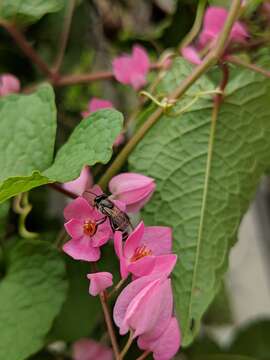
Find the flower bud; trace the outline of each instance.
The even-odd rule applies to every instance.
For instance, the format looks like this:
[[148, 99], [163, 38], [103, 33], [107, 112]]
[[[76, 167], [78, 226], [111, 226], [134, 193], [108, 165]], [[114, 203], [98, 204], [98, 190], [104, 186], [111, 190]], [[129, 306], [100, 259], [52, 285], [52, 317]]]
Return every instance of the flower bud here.
[[131, 213], [138, 212], [149, 200], [153, 193], [155, 189], [155, 184], [154, 179], [140, 174], [134, 173], [122, 173], [112, 178], [109, 184], [109, 189], [112, 194], [112, 200], [119, 200], [126, 205], [126, 211]]

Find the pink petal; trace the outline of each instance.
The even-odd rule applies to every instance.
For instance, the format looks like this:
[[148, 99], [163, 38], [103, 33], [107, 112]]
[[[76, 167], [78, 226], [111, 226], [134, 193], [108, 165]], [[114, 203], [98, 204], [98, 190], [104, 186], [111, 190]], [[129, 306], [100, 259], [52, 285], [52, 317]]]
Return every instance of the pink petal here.
[[124, 256], [123, 253], [123, 249], [122, 232], [118, 231], [116, 231], [114, 235], [114, 246], [117, 257], [118, 256], [120, 263], [120, 272], [122, 279], [125, 279], [128, 275], [127, 265], [127, 261]]
[[145, 226], [143, 237], [141, 243], [151, 250], [153, 255], [159, 255], [168, 254], [172, 252], [172, 229], [168, 227], [158, 226], [150, 226], [152, 227]]
[[88, 108], [90, 112], [91, 113], [101, 109], [109, 108], [113, 108], [113, 105], [111, 101], [106, 100], [94, 97], [94, 98], [91, 99], [89, 103]]
[[93, 184], [93, 178], [89, 167], [88, 166], [84, 166], [78, 178], [74, 180], [63, 184], [62, 187], [67, 190], [74, 193], [79, 196], [80, 195], [84, 192], [85, 189], [92, 186]]
[[[217, 37], [223, 28], [227, 17], [228, 16], [228, 12], [225, 8], [216, 6], [210, 6], [206, 11], [203, 24], [203, 29], [199, 38], [199, 42], [202, 47], [206, 46], [212, 40], [217, 38]], [[233, 26], [230, 36], [230, 40], [234, 42], [243, 42], [248, 37], [248, 33], [245, 27], [241, 22], [237, 21]]]
[[245, 42], [245, 41], [249, 36], [248, 32], [245, 26], [245, 25], [238, 21], [236, 21], [232, 29], [230, 37], [232, 42], [240, 43]]
[[121, 56], [114, 59], [112, 63], [114, 76], [115, 76], [116, 80], [124, 84], [130, 84], [130, 71], [133, 65], [132, 61], [130, 57], [126, 55], [122, 56]]
[[78, 239], [73, 239], [64, 244], [63, 249], [63, 251], [74, 259], [77, 260], [91, 261], [95, 261], [99, 260], [100, 256], [100, 249], [92, 246], [89, 237], [83, 236], [82, 238]]
[[139, 197], [138, 197], [136, 202], [133, 203], [126, 206], [126, 211], [129, 213], [135, 213], [141, 210], [150, 199], [152, 196], [156, 186], [155, 183], [153, 183], [147, 188], [146, 192]]
[[107, 272], [96, 272], [98, 273], [93, 273], [87, 274], [87, 277], [90, 281], [89, 293], [93, 296], [95, 296], [99, 294], [105, 290], [107, 288], [112, 286], [113, 284], [113, 277], [111, 273]]
[[134, 213], [134, 210], [138, 211], [149, 199], [155, 189], [154, 179], [140, 174], [132, 173], [122, 173], [112, 178], [109, 184], [109, 188], [114, 198], [123, 202], [127, 205], [127, 210], [129, 213], [131, 209]]
[[228, 15], [228, 11], [225, 8], [216, 6], [209, 6], [206, 11], [204, 16], [203, 25], [203, 30], [213, 31], [211, 32], [217, 36], [222, 29]]
[[110, 180], [109, 185], [109, 189], [111, 193], [115, 196], [117, 196], [121, 195], [125, 200], [125, 202], [133, 202], [134, 200], [132, 193], [130, 196], [130, 192], [133, 191], [143, 189], [143, 194], [145, 189], [147, 189], [150, 185], [154, 183], [154, 179], [151, 178], [141, 174], [135, 173], [122, 173], [120, 174], [115, 176]]
[[109, 223], [107, 220], [102, 224], [98, 225], [97, 231], [96, 232], [94, 236], [93, 234], [92, 241], [92, 245], [95, 247], [99, 247], [107, 243], [110, 238], [112, 234], [111, 228]]
[[152, 273], [155, 267], [155, 265], [156, 257], [152, 256], [146, 256], [136, 261], [129, 263], [127, 267], [128, 272], [129, 272], [138, 277], [149, 275]]
[[83, 220], [89, 219], [91, 214], [92, 214], [93, 210], [85, 199], [81, 197], [78, 197], [66, 206], [64, 210], [64, 216], [66, 220], [74, 219]]
[[114, 147], [118, 147], [119, 146], [123, 143], [124, 143], [125, 139], [125, 137], [124, 133], [121, 132], [116, 138], [113, 144]]
[[12, 93], [16, 93], [20, 91], [20, 82], [18, 79], [18, 78], [11, 74], [4, 74], [0, 76], [0, 96], [5, 96]]
[[147, 276], [143, 277], [133, 281], [124, 288], [120, 294], [117, 299], [114, 307], [113, 314], [114, 321], [117, 326], [122, 328], [122, 334], [123, 334], [128, 331], [128, 327], [124, 328], [123, 325], [124, 320], [127, 309], [131, 301], [135, 298], [138, 293], [150, 283], [157, 279], [157, 277], [153, 276]]
[[169, 360], [173, 358], [178, 351], [180, 347], [181, 343], [181, 335], [178, 323], [176, 318], [172, 317], [167, 328], [162, 334], [162, 335], [155, 340], [151, 342], [152, 341], [144, 341], [143, 336], [139, 337], [138, 342], [139, 347], [145, 350], [149, 350], [153, 352], [153, 356], [155, 360]]
[[169, 254], [165, 255], [160, 255], [155, 257], [155, 264], [150, 274], [148, 275], [160, 275], [169, 276], [171, 273], [177, 261], [177, 255], [173, 254]]
[[121, 211], [126, 212], [126, 207], [125, 203], [119, 200], [111, 199], [110, 200], [116, 205], [114, 206], [118, 207]]
[[133, 71], [130, 75], [130, 84], [136, 91], [140, 89], [145, 86], [147, 82], [146, 75], [138, 72]]
[[113, 360], [113, 355], [112, 350], [108, 347], [91, 339], [82, 338], [74, 343], [72, 347], [72, 356], [73, 360], [91, 360], [95, 359], [102, 360]]
[[64, 225], [67, 232], [71, 237], [77, 239], [75, 238], [80, 238], [84, 235], [83, 226], [83, 221], [81, 221], [77, 219], [72, 219], [65, 223]]
[[146, 52], [142, 47], [138, 46], [133, 46], [132, 56], [125, 55], [115, 58], [112, 64], [113, 66], [113, 72], [116, 79], [120, 82], [124, 84], [128, 84], [133, 86], [135, 90], [137, 90], [146, 84], [146, 76], [150, 68], [150, 62], [148, 56]]
[[150, 67], [150, 61], [147, 53], [145, 49], [142, 47], [138, 45], [134, 45], [132, 51], [132, 57], [134, 65], [138, 71], [140, 71], [144, 73], [145, 74], [149, 71]]
[[127, 309], [126, 314], [124, 319], [124, 323], [128, 323], [130, 328], [134, 329], [134, 337], [144, 334], [149, 334], [154, 337], [159, 336], [164, 331], [168, 324], [172, 313], [172, 306], [173, 304], [171, 287], [169, 279], [162, 278], [152, 282], [147, 286], [132, 300]]
[[127, 259], [131, 258], [134, 254], [135, 251], [139, 246], [141, 242], [143, 236], [144, 230], [144, 223], [141, 221], [129, 236], [125, 243], [124, 248], [124, 255]]
[[199, 55], [199, 54], [195, 48], [191, 46], [188, 46], [181, 49], [181, 53], [184, 58], [190, 62], [197, 65], [201, 64], [202, 61]]

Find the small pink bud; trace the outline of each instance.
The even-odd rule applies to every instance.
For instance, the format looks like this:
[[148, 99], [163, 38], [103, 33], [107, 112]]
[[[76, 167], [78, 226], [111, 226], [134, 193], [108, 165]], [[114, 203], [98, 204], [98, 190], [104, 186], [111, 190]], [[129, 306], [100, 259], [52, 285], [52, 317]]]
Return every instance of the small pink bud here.
[[155, 184], [154, 179], [140, 174], [134, 173], [122, 173], [112, 178], [109, 184], [109, 189], [112, 194], [112, 199], [119, 200], [126, 204], [126, 212], [138, 212], [149, 200], [153, 193], [155, 189]]
[[105, 290], [107, 288], [112, 286], [113, 284], [113, 277], [111, 273], [107, 272], [96, 272], [98, 273], [93, 273], [87, 274], [87, 277], [90, 281], [89, 293], [93, 296], [95, 296], [99, 294]]
[[150, 61], [147, 52], [141, 46], [135, 45], [132, 50], [132, 55], [123, 55], [118, 57], [114, 59], [112, 64], [113, 66], [113, 72], [115, 77], [120, 83], [130, 85], [136, 90], [138, 90], [144, 86], [147, 82], [146, 77], [150, 69]]
[[[98, 110], [109, 108], [114, 108], [113, 104], [110, 101], [94, 97], [94, 98], [91, 99], [88, 104], [88, 109], [87, 111], [83, 111], [81, 114], [84, 118], [89, 116], [92, 112], [94, 112]], [[120, 133], [116, 138], [113, 145], [116, 147], [120, 145], [124, 142], [125, 138], [123, 133]]]
[[74, 343], [72, 347], [72, 359], [75, 360], [94, 360], [92, 359], [101, 360], [113, 360], [113, 354], [112, 350], [108, 347], [91, 339], [83, 338]]
[[18, 79], [18, 78], [11, 74], [4, 74], [0, 76], [0, 96], [5, 96], [12, 93], [16, 93], [20, 91], [20, 83]]
[[113, 104], [110, 101], [94, 97], [94, 98], [91, 99], [88, 104], [88, 109], [89, 110], [82, 112], [82, 116], [85, 117], [89, 116], [91, 113], [96, 111], [99, 110], [107, 108], [113, 108]]
[[194, 64], [199, 65], [202, 61], [200, 57], [198, 52], [195, 47], [191, 46], [188, 46], [181, 49], [181, 53], [184, 58], [190, 62]]

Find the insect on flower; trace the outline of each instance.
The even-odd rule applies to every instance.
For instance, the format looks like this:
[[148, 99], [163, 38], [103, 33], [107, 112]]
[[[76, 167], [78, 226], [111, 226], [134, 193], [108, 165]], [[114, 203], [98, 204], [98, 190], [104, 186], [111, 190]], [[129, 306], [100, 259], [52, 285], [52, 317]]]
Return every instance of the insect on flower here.
[[[113, 232], [117, 231], [121, 231], [123, 235], [123, 241], [127, 238], [129, 234], [129, 230], [133, 228], [132, 227], [130, 220], [127, 214], [118, 207], [110, 200], [108, 195], [104, 193], [99, 194], [99, 195], [89, 190], [85, 190], [84, 195], [85, 193], [90, 194], [95, 196], [92, 200], [92, 205], [105, 216], [104, 221], [108, 218], [110, 223], [111, 228]], [[88, 199], [88, 202], [90, 199], [86, 196]], [[99, 224], [103, 222], [101, 221]]]

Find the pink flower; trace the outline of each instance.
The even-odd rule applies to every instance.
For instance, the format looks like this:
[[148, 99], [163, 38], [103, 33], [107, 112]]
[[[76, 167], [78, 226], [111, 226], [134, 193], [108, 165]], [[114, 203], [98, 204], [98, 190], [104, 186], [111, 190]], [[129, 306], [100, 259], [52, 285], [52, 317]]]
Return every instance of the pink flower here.
[[76, 260], [93, 261], [97, 261], [100, 257], [100, 247], [108, 241], [111, 235], [111, 229], [107, 219], [104, 218], [96, 209], [92, 208], [84, 198], [79, 197], [66, 206], [64, 213], [64, 218], [69, 221], [65, 225], [65, 229], [72, 238], [71, 240], [64, 244], [63, 249], [66, 253]]
[[[89, 116], [91, 113], [96, 111], [99, 110], [107, 108], [113, 108], [113, 104], [110, 101], [94, 97], [94, 98], [91, 99], [88, 104], [88, 110], [81, 113], [84, 118]], [[114, 142], [114, 146], [116, 146], [116, 147], [120, 145], [124, 142], [125, 138], [123, 133], [120, 133], [116, 138]]]
[[107, 272], [96, 272], [98, 273], [93, 273], [87, 274], [87, 277], [90, 281], [89, 293], [93, 296], [95, 296], [99, 294], [109, 287], [112, 286], [113, 282], [113, 277], [111, 273]]
[[155, 184], [154, 179], [140, 174], [134, 173], [122, 173], [112, 178], [109, 183], [109, 189], [112, 194], [112, 199], [119, 200], [126, 204], [126, 208], [127, 212], [138, 212], [149, 200], [153, 193], [155, 189]]
[[[181, 50], [183, 57], [192, 63], [197, 64], [201, 62], [200, 54], [199, 53], [205, 49], [208, 50], [214, 46], [217, 39], [224, 26], [226, 19], [228, 15], [228, 11], [222, 7], [210, 6], [206, 11], [204, 18], [202, 31], [199, 36], [197, 44], [195, 47], [191, 46], [187, 46]], [[236, 21], [233, 26], [229, 38], [228, 45], [236, 43], [244, 43], [248, 37], [248, 33], [244, 25], [240, 21]]]
[[62, 184], [62, 187], [66, 190], [70, 191], [79, 196], [80, 195], [86, 190], [84, 189], [91, 187], [93, 184], [93, 177], [90, 169], [88, 166], [84, 166], [81, 171], [80, 176], [76, 179], [72, 181]]
[[18, 78], [11, 74], [4, 74], [0, 76], [0, 96], [5, 96], [12, 93], [16, 93], [20, 91], [20, 82], [18, 79]]
[[171, 254], [172, 246], [172, 236], [171, 229], [167, 227], [145, 227], [142, 221], [129, 236], [123, 245], [122, 232], [116, 231], [114, 237], [114, 244], [116, 253], [120, 261], [120, 267], [121, 277], [126, 278], [130, 272], [136, 277], [139, 277], [151, 274], [158, 274], [169, 275], [171, 272], [177, 260], [177, 255]]
[[138, 345], [141, 349], [151, 351], [153, 352], [153, 356], [155, 360], [168, 360], [172, 359], [179, 349], [181, 342], [181, 335], [178, 323], [176, 317], [171, 317], [169, 324], [166, 329], [161, 335], [161, 336], [156, 339], [150, 339], [143, 335], [139, 337], [138, 341]]
[[95, 359], [100, 360], [113, 360], [113, 355], [112, 350], [108, 347], [91, 339], [83, 338], [74, 343], [72, 347], [72, 359], [75, 360], [91, 360]]
[[91, 113], [101, 109], [109, 108], [113, 108], [113, 104], [110, 101], [94, 97], [94, 98], [91, 99], [88, 104], [88, 110], [83, 112], [82, 111], [82, 116], [85, 117], [89, 116]]
[[147, 82], [146, 77], [150, 69], [150, 61], [147, 52], [140, 46], [136, 45], [132, 47], [132, 52], [131, 56], [127, 55], [123, 55], [118, 57], [114, 59], [112, 64], [113, 66], [113, 72], [115, 77], [120, 83], [130, 85], [136, 90], [138, 90], [144, 86]]
[[116, 324], [120, 329], [120, 334], [123, 335], [127, 333], [130, 329], [134, 332], [134, 337], [143, 335], [156, 338], [162, 334], [169, 324], [173, 309], [173, 299], [170, 279], [166, 278], [165, 276], [161, 277], [151, 275], [142, 277], [133, 281], [127, 285], [117, 298], [113, 312], [113, 317]]

